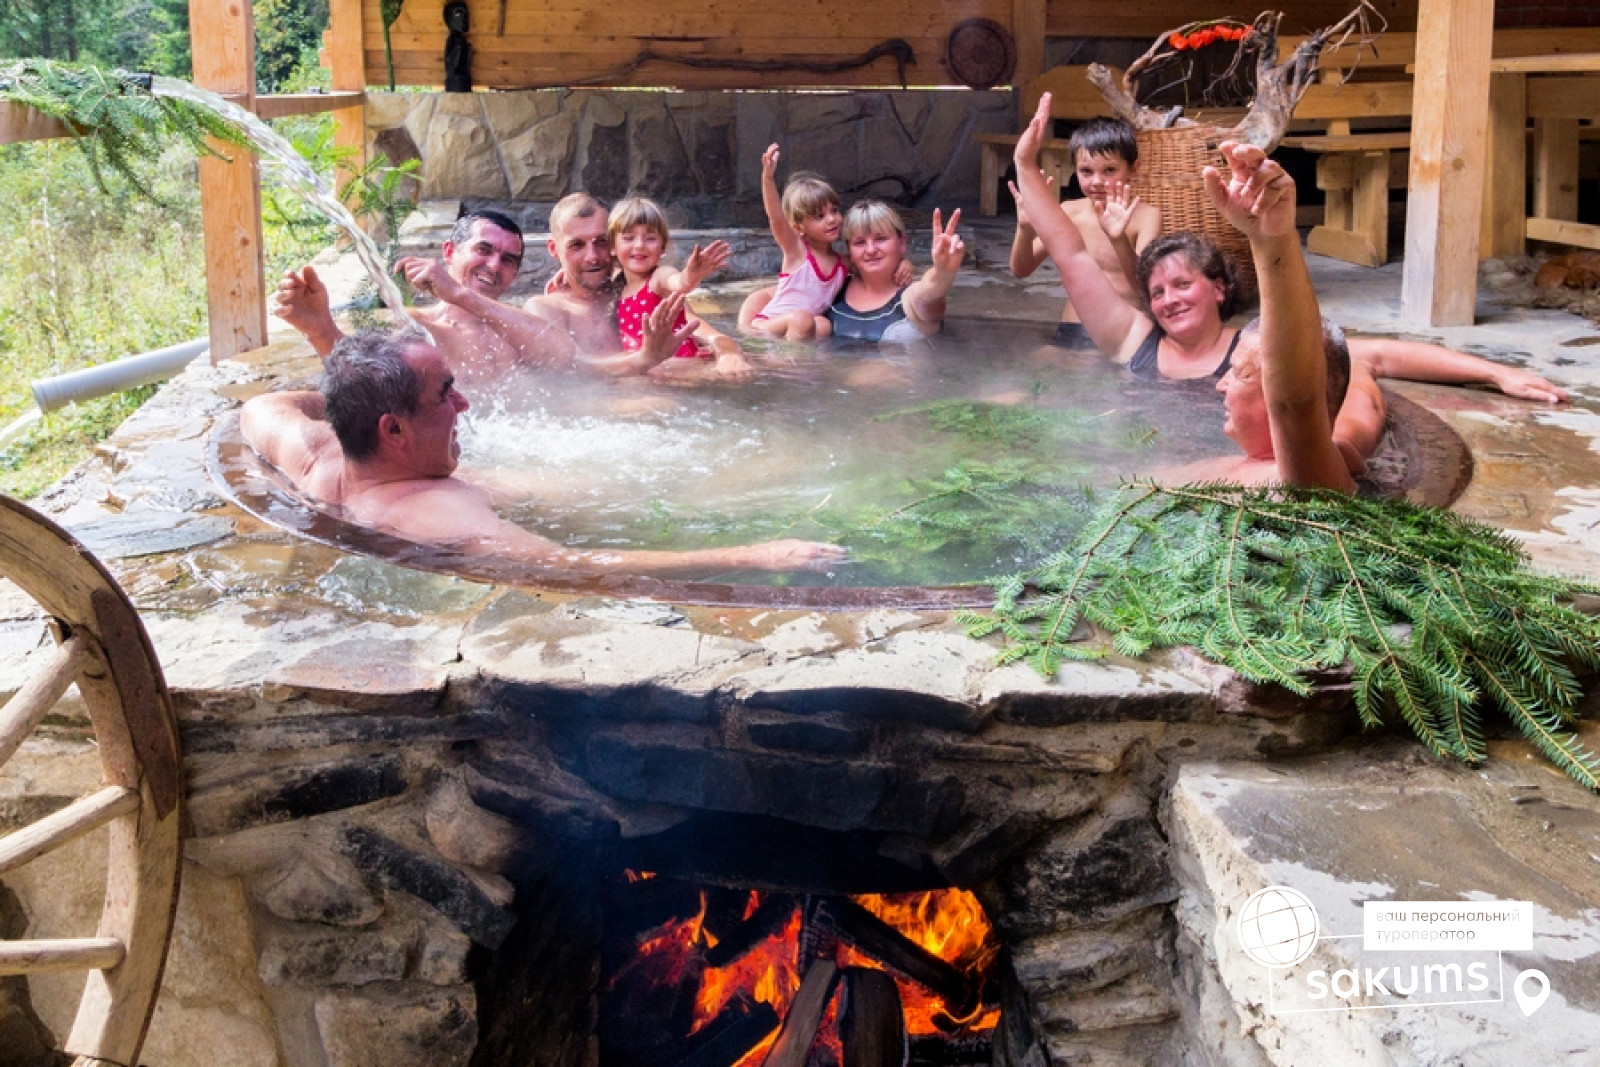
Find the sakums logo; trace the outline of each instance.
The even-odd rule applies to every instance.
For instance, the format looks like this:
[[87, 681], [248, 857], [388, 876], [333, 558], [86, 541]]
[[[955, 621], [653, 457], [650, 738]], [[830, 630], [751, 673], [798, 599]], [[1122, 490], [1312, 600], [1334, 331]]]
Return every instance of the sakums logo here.
[[[1276, 1015], [1323, 1011], [1412, 1008], [1505, 1001], [1501, 952], [1532, 950], [1532, 904], [1524, 901], [1462, 902], [1363, 902], [1363, 931], [1358, 934], [1326, 934], [1313, 904], [1303, 893], [1285, 886], [1271, 886], [1252, 894], [1238, 913], [1236, 932], [1245, 955], [1268, 970], [1268, 1008]], [[1533, 1015], [1549, 996], [1549, 978], [1537, 969], [1518, 972], [1511, 989], [1525, 1017]], [[1331, 950], [1315, 961], [1310, 958], [1320, 945]], [[1395, 959], [1402, 949], [1409, 958]]]

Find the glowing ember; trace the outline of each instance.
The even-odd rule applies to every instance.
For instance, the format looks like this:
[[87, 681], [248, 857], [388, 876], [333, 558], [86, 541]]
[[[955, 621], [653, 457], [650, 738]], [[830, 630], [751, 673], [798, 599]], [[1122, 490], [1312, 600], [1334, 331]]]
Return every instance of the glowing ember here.
[[[653, 982], [677, 985], [696, 982], [691, 1035], [720, 1017], [737, 1000], [767, 1003], [783, 1018], [801, 984], [800, 945], [803, 915], [797, 905], [781, 929], [724, 967], [706, 966], [703, 955], [718, 942], [705, 925], [708, 898], [701, 892], [699, 912], [693, 917], [665, 924], [639, 945], [638, 954], [613, 977], [613, 987], [623, 975], [645, 970]], [[954, 889], [911, 894], [858, 896], [855, 902], [914, 943], [948, 963], [980, 986], [998, 953], [998, 945], [980, 904], [971, 893]], [[917, 983], [894, 973], [904, 1009], [907, 1032], [913, 1036], [984, 1032], [998, 1025], [999, 1008], [980, 1006], [965, 1019], [952, 1016], [959, 1009]], [[883, 963], [842, 941], [834, 954], [839, 967], [858, 966], [886, 970]], [[758, 1067], [778, 1035], [776, 1030], [737, 1061], [736, 1067]], [[831, 1003], [817, 1041], [838, 1050], [835, 1022], [836, 1007]], [[747, 921], [760, 905], [762, 894], [751, 892], [742, 912]], [[628, 872], [630, 881], [651, 877]]]

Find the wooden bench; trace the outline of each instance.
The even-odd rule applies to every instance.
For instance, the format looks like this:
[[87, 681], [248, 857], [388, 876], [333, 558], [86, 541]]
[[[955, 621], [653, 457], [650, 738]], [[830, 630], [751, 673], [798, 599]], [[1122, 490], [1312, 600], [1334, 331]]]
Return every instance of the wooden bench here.
[[1410, 134], [1404, 131], [1335, 135], [1285, 136], [1282, 145], [1318, 153], [1316, 184], [1326, 195], [1323, 221], [1308, 233], [1308, 251], [1370, 267], [1381, 266], [1388, 259], [1389, 190], [1406, 186], [1404, 149], [1408, 149]]
[[[980, 177], [979, 214], [985, 217], [995, 217], [998, 213], [998, 195], [999, 183], [1012, 159], [1018, 135], [1006, 134], [980, 133], [971, 138], [980, 148]], [[1063, 187], [1074, 171], [1068, 140], [1052, 138], [1043, 142], [1039, 156], [1041, 170], [1055, 178], [1058, 189]]]

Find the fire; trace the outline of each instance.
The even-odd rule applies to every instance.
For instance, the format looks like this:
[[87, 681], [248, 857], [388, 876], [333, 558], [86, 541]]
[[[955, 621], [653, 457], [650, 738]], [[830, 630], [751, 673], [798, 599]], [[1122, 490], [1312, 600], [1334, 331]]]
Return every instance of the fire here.
[[[648, 965], [663, 982], [698, 981], [691, 1034], [718, 1018], [737, 998], [769, 1004], [783, 1019], [801, 984], [799, 941], [802, 930], [802, 910], [797, 906], [777, 932], [725, 967], [704, 966], [703, 956], [718, 940], [705, 926], [707, 897], [702, 891], [698, 914], [666, 925], [640, 946], [638, 954], [623, 972]], [[969, 892], [952, 889], [924, 893], [857, 896], [854, 901], [921, 947], [980, 982], [999, 952], [992, 928], [976, 898]], [[969, 1033], [991, 1029], [998, 1024], [999, 1008], [978, 1007], [967, 1019], [953, 1017], [959, 1006], [948, 1004], [915, 982], [896, 974], [909, 1035], [918, 1036], [963, 1029]], [[836, 958], [840, 966], [886, 967], [846, 943], [840, 943]], [[735, 1067], [759, 1067], [777, 1036], [776, 1030], [738, 1061]], [[820, 1040], [835, 1045], [834, 1006], [829, 1007]], [[747, 920], [761, 903], [761, 894], [752, 891], [743, 913]]]

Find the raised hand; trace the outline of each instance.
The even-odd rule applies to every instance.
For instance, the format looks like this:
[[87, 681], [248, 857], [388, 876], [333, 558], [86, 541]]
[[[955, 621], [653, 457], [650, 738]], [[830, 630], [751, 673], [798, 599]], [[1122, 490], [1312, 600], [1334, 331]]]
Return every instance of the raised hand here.
[[935, 208], [933, 215], [932, 226], [933, 230], [932, 257], [934, 268], [942, 273], [953, 274], [960, 266], [964, 257], [964, 242], [956, 230], [961, 214], [961, 209], [955, 210], [950, 217], [948, 226], [944, 226], [940, 209]]
[[703, 279], [720, 270], [730, 261], [732, 254], [731, 246], [725, 241], [717, 240], [702, 250], [698, 244], [694, 246], [680, 274], [678, 288], [685, 293], [690, 292], [699, 286]]
[[558, 270], [547, 282], [544, 291], [544, 295], [556, 295], [566, 293], [571, 289], [564, 270]]
[[1024, 167], [1034, 171], [1038, 166], [1038, 154], [1045, 139], [1051, 118], [1050, 113], [1052, 94], [1047, 92], [1042, 94], [1035, 114], [1022, 132], [1014, 149], [1013, 158], [1020, 176]]
[[693, 335], [700, 323], [695, 319], [687, 318], [684, 325], [676, 329], [672, 325], [686, 306], [686, 293], [674, 292], [665, 297], [643, 322], [640, 351], [652, 362], [659, 362], [671, 357], [683, 342]]
[[421, 257], [404, 257], [396, 262], [395, 272], [403, 274], [416, 292], [430, 294], [447, 303], [456, 303], [464, 289], [449, 273], [443, 262]]
[[[1031, 224], [1022, 199], [1022, 195], [1016, 183], [1008, 180], [1007, 185], [1015, 204], [1018, 229], [1031, 228]], [[1047, 187], [1053, 186], [1055, 182], [1055, 175], [1045, 175], [1045, 182]]]
[[776, 173], [780, 155], [779, 145], [773, 142], [763, 153], [761, 161], [763, 178], [767, 180], [776, 181]]
[[1104, 204], [1094, 203], [1094, 209], [1101, 228], [1107, 237], [1114, 241], [1124, 236], [1135, 211], [1140, 203], [1139, 197], [1131, 194], [1129, 187], [1123, 183], [1118, 183], [1109, 190]]
[[319, 326], [331, 316], [329, 296], [327, 289], [311, 266], [307, 265], [299, 271], [286, 271], [279, 282], [273, 313], [301, 331], [314, 325]]
[[1218, 149], [1229, 166], [1226, 176], [1216, 167], [1205, 167], [1202, 172], [1207, 190], [1220, 214], [1233, 226], [1250, 237], [1280, 237], [1295, 234], [1295, 186], [1292, 178], [1259, 148], [1253, 145], [1229, 141], [1221, 144]]

